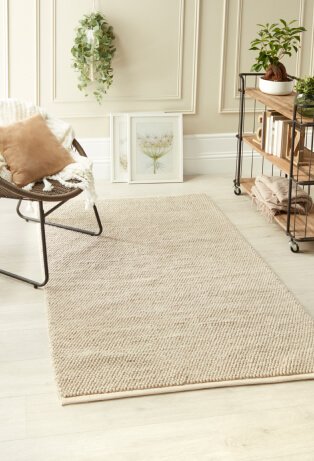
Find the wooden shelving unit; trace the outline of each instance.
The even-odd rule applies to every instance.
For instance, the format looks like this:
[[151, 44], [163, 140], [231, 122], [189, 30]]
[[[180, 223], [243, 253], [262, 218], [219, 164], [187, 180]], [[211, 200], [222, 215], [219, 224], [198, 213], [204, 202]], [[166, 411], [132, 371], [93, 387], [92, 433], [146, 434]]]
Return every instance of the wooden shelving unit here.
[[[252, 87], [247, 87], [247, 77], [255, 77], [255, 83], [257, 74], [240, 74], [240, 81], [241, 85], [240, 92], [240, 111], [238, 139], [238, 146], [236, 174], [234, 182], [235, 194], [240, 195], [242, 190], [251, 196], [251, 190], [255, 182], [252, 172], [253, 168], [251, 168], [252, 177], [246, 178], [242, 178], [243, 146], [244, 144], [250, 147], [254, 151], [261, 155], [264, 166], [264, 161], [268, 162], [289, 179], [289, 203], [288, 207], [290, 210], [292, 188], [298, 185], [305, 187], [310, 191], [310, 187], [314, 185], [314, 152], [304, 145], [301, 150], [306, 154], [307, 160], [306, 164], [302, 163], [296, 164], [294, 162], [293, 152], [290, 153], [290, 158], [280, 157], [266, 153], [261, 147], [261, 145], [254, 134], [245, 132], [245, 98], [249, 98], [259, 102], [267, 109], [274, 110], [291, 120], [294, 127], [306, 130], [311, 130], [312, 141], [311, 145], [313, 146], [313, 142], [314, 120], [307, 117], [301, 117], [296, 110], [294, 93], [287, 96], [275, 96], [262, 93], [258, 88]], [[299, 247], [298, 242], [314, 240], [314, 209], [307, 216], [293, 213], [282, 213], [274, 216], [274, 220], [286, 233], [290, 238], [290, 247], [293, 252], [299, 252]], [[293, 128], [291, 136], [295, 136], [295, 129]], [[262, 112], [255, 109], [254, 118], [257, 112]]]

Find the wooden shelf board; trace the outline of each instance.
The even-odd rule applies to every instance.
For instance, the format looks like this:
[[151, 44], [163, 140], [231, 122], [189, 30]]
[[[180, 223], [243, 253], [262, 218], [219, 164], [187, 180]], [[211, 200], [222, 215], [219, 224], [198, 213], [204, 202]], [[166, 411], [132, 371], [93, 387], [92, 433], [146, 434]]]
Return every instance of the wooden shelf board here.
[[[255, 88], [247, 88], [245, 91], [246, 96], [247, 96], [258, 101], [269, 108], [275, 110], [280, 113], [287, 117], [288, 119], [292, 120], [293, 118], [294, 101], [296, 93], [293, 93], [289, 95], [279, 96], [271, 95], [263, 93], [259, 89]], [[313, 123], [313, 118], [306, 117], [302, 117], [302, 121], [304, 123]], [[300, 122], [301, 120], [301, 116], [297, 113], [297, 121]]]
[[[291, 232], [297, 240], [306, 237], [314, 237], [314, 208], [307, 217], [303, 215], [291, 215], [291, 221], [290, 228]], [[252, 188], [255, 183], [255, 178], [241, 178], [241, 187], [248, 195], [252, 196], [251, 191]], [[274, 216], [274, 221], [286, 232], [287, 220], [287, 213], [282, 213]], [[307, 230], [305, 234], [305, 227], [307, 227]]]
[[255, 182], [255, 178], [241, 178], [241, 189], [245, 191], [247, 194], [251, 195], [251, 190]]
[[[268, 154], [263, 150], [261, 148], [258, 142], [255, 141], [255, 135], [243, 135], [243, 140], [246, 144], [250, 145], [253, 149], [260, 153], [263, 157], [277, 167], [283, 172], [289, 175], [290, 169], [290, 161], [285, 158], [281, 158], [274, 155]], [[293, 174], [294, 178], [298, 181], [314, 181], [314, 154], [313, 156], [313, 164], [310, 171], [308, 166], [300, 166], [299, 168], [296, 166], [293, 167]]]
[[[296, 239], [301, 239], [307, 237], [314, 237], [314, 214], [312, 211], [307, 217], [303, 215], [296, 215], [291, 217], [290, 231]], [[280, 214], [275, 216], [274, 215], [274, 219], [281, 228], [286, 231], [287, 219], [287, 214]], [[305, 231], [306, 228], [306, 233]]]

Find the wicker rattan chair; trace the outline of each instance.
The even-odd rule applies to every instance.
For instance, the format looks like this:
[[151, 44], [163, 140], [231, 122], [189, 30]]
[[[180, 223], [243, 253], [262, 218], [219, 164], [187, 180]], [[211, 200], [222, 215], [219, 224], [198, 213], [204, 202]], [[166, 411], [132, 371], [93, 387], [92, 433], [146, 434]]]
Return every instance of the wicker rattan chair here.
[[[46, 239], [45, 230], [45, 225], [53, 226], [94, 236], [99, 236], [102, 232], [102, 226], [98, 211], [94, 204], [93, 209], [98, 226], [98, 230], [94, 232], [50, 222], [46, 222], [46, 217], [69, 200], [78, 195], [83, 191], [79, 188], [70, 189], [63, 186], [57, 181], [52, 181], [54, 187], [52, 191], [47, 192], [43, 191], [43, 182], [37, 183], [31, 191], [26, 191], [5, 180], [0, 177], [0, 198], [5, 198], [18, 200], [17, 210], [17, 214], [26, 221], [30, 221], [40, 223], [42, 246], [44, 269], [44, 279], [41, 283], [22, 276], [0, 269], [0, 273], [14, 278], [30, 284], [36, 288], [44, 286], [49, 281], [49, 274]], [[39, 208], [39, 219], [25, 216], [20, 209], [23, 200], [38, 202]], [[81, 156], [87, 156], [78, 141], [74, 139], [73, 143], [73, 147]], [[44, 211], [43, 202], [59, 202], [47, 211]]]

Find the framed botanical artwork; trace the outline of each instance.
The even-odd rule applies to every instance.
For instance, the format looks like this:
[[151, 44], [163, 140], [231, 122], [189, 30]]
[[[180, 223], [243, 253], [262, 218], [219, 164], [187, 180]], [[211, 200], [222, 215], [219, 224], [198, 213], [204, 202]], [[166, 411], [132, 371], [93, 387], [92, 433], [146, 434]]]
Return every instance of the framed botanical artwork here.
[[128, 145], [127, 126], [128, 118], [127, 114], [110, 114], [110, 145], [111, 167], [111, 182], [128, 182], [129, 177], [128, 166]]
[[129, 182], [134, 183], [183, 182], [183, 139], [182, 114], [166, 113], [143, 114], [139, 113], [133, 113], [128, 115], [128, 142]]

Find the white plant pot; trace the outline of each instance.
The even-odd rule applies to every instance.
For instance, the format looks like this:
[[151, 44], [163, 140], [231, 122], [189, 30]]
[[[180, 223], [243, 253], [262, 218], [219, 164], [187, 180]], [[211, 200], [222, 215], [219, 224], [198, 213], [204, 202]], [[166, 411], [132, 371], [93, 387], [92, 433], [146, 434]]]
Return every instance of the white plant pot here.
[[284, 81], [286, 82], [280, 82], [268, 80], [266, 80], [261, 77], [259, 79], [259, 88], [263, 93], [275, 95], [286, 95], [290, 94], [293, 90], [294, 82], [294, 80]]

